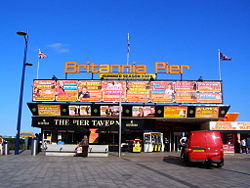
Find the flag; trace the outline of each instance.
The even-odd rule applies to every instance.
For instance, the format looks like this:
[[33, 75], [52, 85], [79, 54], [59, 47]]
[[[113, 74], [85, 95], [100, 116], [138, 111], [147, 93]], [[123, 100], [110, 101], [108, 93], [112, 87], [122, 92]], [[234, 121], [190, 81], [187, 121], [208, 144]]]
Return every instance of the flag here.
[[227, 56], [224, 54], [220, 52], [219, 56], [220, 54], [220, 60], [232, 60], [232, 58]]
[[40, 49], [39, 48], [38, 55], [39, 59], [47, 58], [48, 56], [46, 54], [42, 53]]
[[130, 53], [130, 37], [128, 32], [127, 45], [127, 52]]

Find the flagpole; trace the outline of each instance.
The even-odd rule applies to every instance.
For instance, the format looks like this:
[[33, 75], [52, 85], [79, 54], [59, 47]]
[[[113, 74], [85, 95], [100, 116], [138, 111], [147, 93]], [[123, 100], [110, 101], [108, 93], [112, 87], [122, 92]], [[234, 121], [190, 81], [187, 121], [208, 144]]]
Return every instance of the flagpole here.
[[38, 80], [39, 71], [39, 67], [40, 63], [39, 59], [40, 59], [38, 56], [38, 60], [37, 71], [37, 78]]
[[129, 64], [130, 52], [130, 37], [128, 32], [127, 39], [127, 66]]
[[218, 50], [218, 62], [219, 66], [218, 64], [219, 68], [219, 80], [222, 80], [221, 69], [221, 63], [220, 54], [221, 52], [219, 48]]

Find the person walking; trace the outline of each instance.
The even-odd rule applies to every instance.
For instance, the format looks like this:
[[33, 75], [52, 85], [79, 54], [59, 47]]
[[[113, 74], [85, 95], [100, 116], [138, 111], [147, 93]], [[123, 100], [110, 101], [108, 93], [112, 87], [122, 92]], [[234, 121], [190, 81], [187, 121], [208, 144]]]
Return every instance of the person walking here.
[[246, 140], [244, 139], [242, 139], [241, 144], [242, 153], [247, 153], [246, 142]]
[[79, 144], [79, 147], [82, 147], [82, 155], [83, 157], [87, 157], [88, 156], [88, 152], [89, 142], [87, 135], [84, 135], [83, 139], [82, 140]]
[[3, 148], [4, 140], [2, 136], [0, 136], [0, 155], [3, 155]]
[[180, 157], [183, 158], [184, 156], [184, 151], [186, 147], [187, 143], [187, 138], [188, 137], [184, 136], [180, 139], [179, 143], [180, 142], [181, 149], [181, 153]]
[[247, 138], [247, 139], [246, 143], [247, 147], [248, 152], [247, 150], [248, 155], [250, 152], [250, 138]]

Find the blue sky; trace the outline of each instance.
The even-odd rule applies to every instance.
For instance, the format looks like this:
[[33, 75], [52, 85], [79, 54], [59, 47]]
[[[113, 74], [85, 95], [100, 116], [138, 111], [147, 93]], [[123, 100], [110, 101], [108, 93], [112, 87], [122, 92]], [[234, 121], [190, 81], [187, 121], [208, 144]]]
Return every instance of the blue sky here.
[[[233, 61], [225, 61], [221, 63], [224, 95], [224, 104], [232, 105], [230, 111], [240, 113], [239, 121], [249, 121], [249, 97], [250, 89], [249, 84], [250, 36], [250, 0], [244, 0], [178, 0], [156, 0], [152, 1], [132, 0], [121, 1], [117, 0], [93, 0], [89, 1], [83, 0], [73, 0], [69, 1], [50, 0], [38, 1], [28, 0], [24, 1], [10, 0], [1, 3], [0, 12], [1, 34], [0, 38], [1, 60], [0, 76], [2, 85], [0, 94], [1, 102], [0, 114], [1, 120], [0, 135], [15, 135], [22, 63], [23, 55], [24, 39], [16, 34], [17, 31], [29, 31], [29, 45], [27, 62], [33, 63], [34, 67], [27, 67], [26, 72], [23, 110], [21, 131], [39, 131], [31, 127], [31, 114], [28, 109], [26, 103], [32, 101], [32, 81], [36, 78], [37, 60], [37, 52], [39, 48], [49, 57], [40, 61], [39, 78], [50, 79], [54, 74], [59, 78], [64, 78], [64, 62], [69, 61], [75, 61], [82, 64], [90, 61], [99, 64], [126, 64], [126, 39], [128, 31], [131, 36], [131, 52], [130, 61], [135, 61], [139, 64], [147, 64], [149, 73], [153, 73], [154, 62], [163, 61], [180, 65], [190, 65], [191, 69], [183, 75], [183, 79], [196, 80], [201, 76], [206, 80], [219, 80], [217, 50], [221, 49], [223, 53], [233, 58]], [[74, 76], [70, 74], [69, 78], [91, 78], [86, 74], [79, 74]], [[179, 76], [160, 75], [162, 79], [179, 79]]]

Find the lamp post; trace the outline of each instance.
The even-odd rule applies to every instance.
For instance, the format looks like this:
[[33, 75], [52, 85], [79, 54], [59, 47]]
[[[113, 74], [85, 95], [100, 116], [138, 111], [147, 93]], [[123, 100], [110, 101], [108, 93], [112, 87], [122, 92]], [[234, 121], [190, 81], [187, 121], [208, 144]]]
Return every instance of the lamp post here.
[[28, 66], [32, 65], [26, 62], [27, 55], [28, 43], [28, 34], [25, 32], [17, 32], [16, 34], [24, 37], [25, 45], [24, 49], [24, 53], [22, 69], [21, 82], [19, 98], [19, 106], [18, 110], [17, 125], [17, 131], [15, 143], [15, 155], [18, 155], [19, 153], [19, 142], [20, 134], [21, 122], [22, 112], [23, 94], [24, 85], [25, 75], [25, 69], [26, 65]]
[[121, 134], [122, 128], [121, 130], [122, 124], [122, 118], [121, 120], [122, 112], [122, 105], [121, 104], [122, 92], [120, 92], [119, 103], [119, 140], [118, 155], [120, 159], [121, 155]]

